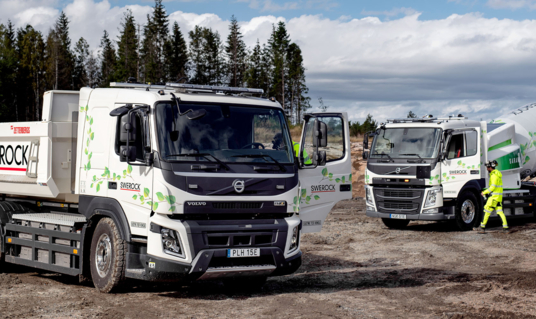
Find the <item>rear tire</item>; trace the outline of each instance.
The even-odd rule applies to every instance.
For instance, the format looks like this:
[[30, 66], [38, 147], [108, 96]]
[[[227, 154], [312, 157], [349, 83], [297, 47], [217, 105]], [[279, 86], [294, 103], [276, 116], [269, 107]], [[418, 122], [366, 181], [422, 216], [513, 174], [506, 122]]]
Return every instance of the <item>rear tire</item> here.
[[396, 219], [382, 218], [382, 223], [383, 221], [384, 225], [391, 229], [400, 229], [398, 230], [404, 229], [407, 227], [410, 221], [411, 220]]
[[455, 216], [457, 227], [462, 231], [466, 231], [471, 230], [475, 227], [478, 226], [481, 219], [482, 211], [480, 207], [480, 203], [472, 192], [466, 191], [458, 197], [455, 209]]
[[[11, 222], [13, 214], [21, 214], [30, 212], [29, 208], [18, 203], [9, 201], [0, 201], [0, 227], [3, 228], [7, 224]], [[0, 273], [6, 271], [7, 266], [5, 262], [5, 254], [0, 251]], [[3, 232], [0, 229], [0, 248], [2, 245], [2, 236]]]
[[125, 280], [126, 260], [126, 244], [120, 235], [116, 225], [111, 218], [103, 218], [98, 223], [93, 234], [92, 239], [90, 253], [90, 266], [92, 281], [99, 292], [108, 293], [121, 284]]

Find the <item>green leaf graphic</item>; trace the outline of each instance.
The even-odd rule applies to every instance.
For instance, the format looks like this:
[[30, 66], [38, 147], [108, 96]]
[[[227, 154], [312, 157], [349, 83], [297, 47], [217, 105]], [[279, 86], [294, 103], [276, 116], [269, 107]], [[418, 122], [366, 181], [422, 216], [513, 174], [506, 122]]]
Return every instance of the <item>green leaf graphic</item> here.
[[156, 202], [154, 202], [152, 206], [153, 206], [153, 210], [156, 211], [158, 207], [158, 203]]
[[330, 179], [333, 178], [333, 173], [329, 173], [329, 177]]
[[306, 197], [306, 202], [309, 202], [311, 199], [311, 197], [309, 196]]
[[89, 149], [85, 148], [85, 155], [88, 155], [88, 150]]
[[349, 176], [349, 180], [351, 183], [352, 179], [352, 174], [350, 174]]
[[301, 197], [304, 198], [306, 197], [307, 191], [306, 189], [302, 189], [301, 192]]
[[132, 199], [133, 198], [135, 201], [137, 199], [138, 195], [133, 195]]
[[91, 168], [91, 164], [89, 161], [87, 164], [87, 169], [90, 170]]
[[324, 168], [322, 171], [322, 175], [325, 177], [326, 176], [328, 176], [328, 172], [327, 168]]
[[296, 195], [293, 200], [294, 205], [296, 205], [298, 201], [298, 197]]
[[165, 200], [164, 196], [161, 192], [157, 192], [156, 194], [159, 201], [163, 201]]
[[462, 163], [462, 161], [460, 160], [456, 163], [459, 165], [463, 164]]
[[342, 180], [339, 178], [337, 178], [334, 180], [338, 183]]
[[448, 174], [444, 173], [442, 175], [443, 177], [447, 177], [445, 176]]
[[123, 175], [126, 175], [127, 173], [127, 171], [125, 169], [123, 172]]
[[100, 190], [100, 184], [101, 183], [97, 184], [96, 188], [96, 192], [99, 192]]
[[85, 110], [87, 113], [88, 109], [88, 105], [86, 105]]
[[132, 171], [132, 167], [133, 166], [129, 165], [127, 167], [127, 172], [129, 175]]
[[90, 160], [92, 157], [92, 151], [88, 156], [88, 160]]
[[320, 198], [320, 196], [316, 195], [314, 195], [314, 199], [317, 200], [321, 199]]
[[345, 183], [345, 176], [342, 176], [342, 183]]
[[145, 203], [149, 205], [152, 206], [153, 202], [152, 201], [149, 201]]
[[91, 183], [90, 188], [93, 188], [94, 184], [95, 183]]
[[176, 197], [172, 195], [169, 195], [168, 199], [169, 197], [168, 203], [169, 201], [170, 205], [172, 205], [176, 203]]
[[93, 123], [93, 118], [91, 118], [89, 124], [92, 125]]
[[92, 141], [94, 138], [94, 133], [95, 132], [91, 133], [90, 138]]
[[169, 211], [174, 212], [176, 208], [175, 206], [171, 206], [169, 209]]
[[144, 188], [144, 196], [147, 197], [149, 196], [150, 192], [151, 191], [147, 188]]

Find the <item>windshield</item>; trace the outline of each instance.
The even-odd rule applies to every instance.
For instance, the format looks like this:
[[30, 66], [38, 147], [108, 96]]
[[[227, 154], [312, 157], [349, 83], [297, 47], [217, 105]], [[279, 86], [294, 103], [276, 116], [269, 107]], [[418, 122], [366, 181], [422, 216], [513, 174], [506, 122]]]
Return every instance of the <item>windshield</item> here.
[[371, 158], [381, 158], [383, 153], [388, 155], [392, 158], [408, 158], [420, 156], [422, 158], [435, 158], [437, 154], [441, 129], [431, 128], [389, 128], [379, 130], [379, 134], [375, 136], [371, 151]]
[[[161, 156], [164, 160], [181, 161], [208, 161], [274, 163], [274, 160], [280, 163], [294, 163], [294, 158], [285, 118], [282, 111], [277, 109], [248, 106], [242, 106], [207, 104], [190, 104], [180, 103], [181, 111], [204, 109], [207, 113], [204, 117], [192, 120], [188, 119], [187, 115], [179, 116], [175, 102], [160, 102], [156, 107], [156, 114], [158, 138]], [[175, 129], [178, 133], [178, 140], [172, 141], [170, 134], [173, 130], [173, 115], [176, 120]], [[204, 154], [204, 156], [184, 156], [184, 154], [196, 154]]]

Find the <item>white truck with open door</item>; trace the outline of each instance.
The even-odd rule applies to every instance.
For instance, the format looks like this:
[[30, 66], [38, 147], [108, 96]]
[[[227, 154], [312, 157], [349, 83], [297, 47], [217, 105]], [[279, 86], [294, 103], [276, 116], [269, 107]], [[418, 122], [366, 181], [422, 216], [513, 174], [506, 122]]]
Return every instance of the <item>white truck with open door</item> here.
[[351, 198], [351, 164], [347, 115], [340, 113], [306, 114], [299, 159], [295, 153], [284, 111], [276, 100], [252, 97], [263, 92], [255, 89], [199, 86], [173, 83], [159, 86], [130, 83], [113, 83], [111, 88], [94, 89], [84, 88], [79, 92], [51, 91], [46, 93], [42, 122], [0, 123], [0, 261], [91, 278], [99, 291], [109, 292], [125, 278], [148, 280], [202, 279], [244, 279], [247, 284], [262, 284], [267, 277], [293, 273], [301, 264], [300, 233], [319, 232], [330, 210], [339, 200]]

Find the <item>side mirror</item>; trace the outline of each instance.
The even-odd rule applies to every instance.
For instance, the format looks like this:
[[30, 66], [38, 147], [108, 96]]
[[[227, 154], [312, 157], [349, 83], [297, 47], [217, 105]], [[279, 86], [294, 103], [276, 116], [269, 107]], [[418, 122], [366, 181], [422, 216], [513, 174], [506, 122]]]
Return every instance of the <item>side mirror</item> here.
[[145, 154], [145, 163], [147, 166], [151, 166], [153, 164], [154, 160], [154, 153], [150, 152]]
[[327, 124], [321, 121], [316, 120], [315, 125], [315, 137], [313, 145], [315, 147], [326, 147], [327, 145]]
[[130, 114], [126, 114], [121, 117], [120, 138], [120, 142], [126, 143], [127, 141], [131, 142], [135, 142], [136, 136], [136, 121], [133, 117], [133, 119], [131, 122], [130, 119], [131, 118]]
[[364, 160], [368, 159], [369, 152], [367, 151], [363, 151], [362, 156], [362, 157]]
[[369, 135], [369, 133], [365, 133], [363, 139], [363, 150], [368, 149]]
[[317, 166], [325, 166], [327, 161], [326, 151], [318, 151], [317, 155], [316, 153], [315, 155], [313, 164]]
[[134, 146], [125, 146], [121, 146], [120, 149], [120, 162], [135, 161], [136, 159], [136, 147]]

